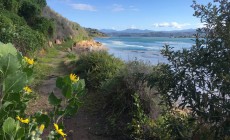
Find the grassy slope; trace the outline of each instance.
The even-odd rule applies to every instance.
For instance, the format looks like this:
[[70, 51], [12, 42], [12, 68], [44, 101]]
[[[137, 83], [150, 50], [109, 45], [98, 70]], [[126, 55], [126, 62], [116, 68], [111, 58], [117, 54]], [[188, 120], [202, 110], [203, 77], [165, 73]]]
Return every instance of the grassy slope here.
[[43, 9], [42, 14], [43, 16], [49, 19], [52, 19], [55, 23], [56, 33], [53, 38], [56, 39], [56, 38], [63, 39], [70, 37], [70, 38], [73, 37], [73, 39], [77, 39], [77, 37], [80, 37], [80, 39], [86, 39], [88, 38], [88, 34], [86, 30], [79, 25], [78, 23], [72, 22], [62, 16], [54, 11], [50, 8], [48, 6]]

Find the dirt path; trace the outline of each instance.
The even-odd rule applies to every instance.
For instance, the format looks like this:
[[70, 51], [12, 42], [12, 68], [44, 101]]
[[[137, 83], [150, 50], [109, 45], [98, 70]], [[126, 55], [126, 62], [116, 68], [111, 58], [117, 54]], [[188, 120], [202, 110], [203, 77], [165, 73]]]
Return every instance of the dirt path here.
[[[100, 113], [95, 113], [95, 111], [97, 112], [95, 108], [95, 104], [90, 107], [90, 110], [87, 103], [88, 103], [92, 102], [90, 100], [94, 98], [90, 95], [96, 96], [92, 94], [89, 95], [86, 95], [87, 100], [86, 104], [83, 104], [83, 105], [75, 116], [71, 118], [65, 118], [64, 120], [65, 128], [65, 132], [66, 132], [68, 136], [67, 137], [68, 140], [112, 140], [112, 138], [103, 136], [105, 135], [105, 128], [101, 129], [101, 118], [99, 114]], [[60, 96], [61, 94], [60, 90], [55, 86], [56, 84], [56, 79], [58, 76], [62, 76], [68, 74], [69, 74], [69, 72], [63, 64], [63, 60], [57, 64], [55, 60], [59, 59], [64, 59], [64, 58], [67, 53], [68, 52], [64, 52], [60, 51], [56, 58], [51, 58], [55, 61], [50, 61], [53, 63], [47, 63], [47, 65], [51, 65], [54, 69], [51, 76], [50, 74], [44, 81], [43, 79], [42, 83], [37, 88], [37, 89], [39, 96], [37, 100], [30, 104], [30, 107], [36, 109], [34, 110], [29, 110], [33, 112], [39, 111], [37, 109], [42, 110], [46, 110], [51, 108], [48, 103], [48, 96], [50, 92], [54, 92], [55, 96]]]

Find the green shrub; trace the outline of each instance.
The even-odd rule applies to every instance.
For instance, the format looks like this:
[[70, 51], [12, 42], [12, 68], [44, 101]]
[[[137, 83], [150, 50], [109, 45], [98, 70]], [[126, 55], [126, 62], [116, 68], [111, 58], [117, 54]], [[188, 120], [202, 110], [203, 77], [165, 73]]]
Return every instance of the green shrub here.
[[99, 89], [100, 86], [102, 82], [106, 81], [108, 79], [112, 78], [121, 68], [124, 64], [123, 63], [120, 59], [116, 58], [105, 51], [101, 51], [99, 52], [91, 52], [84, 55], [84, 54], [80, 56], [79, 60], [76, 62], [76, 66], [75, 73], [76, 73], [81, 77], [85, 79], [87, 84], [86, 84], [88, 88]]
[[41, 33], [37, 31], [32, 30], [29, 26], [21, 26], [17, 28], [17, 33], [18, 35], [15, 39], [14, 37], [13, 44], [16, 45], [14, 46], [20, 50], [20, 51], [25, 52], [32, 50], [33, 51], [44, 46], [46, 40], [45, 39], [44, 35]]
[[33, 30], [34, 29], [42, 33], [47, 37], [50, 37], [51, 38], [54, 34], [55, 29], [54, 24], [54, 22], [48, 19], [43, 17], [38, 17], [40, 18], [36, 18], [35, 23], [33, 26]]
[[137, 138], [145, 138], [149, 136], [147, 127], [150, 120], [155, 118], [158, 116], [160, 109], [158, 105], [158, 97], [154, 95], [155, 90], [149, 88], [146, 81], [146, 77], [151, 73], [152, 67], [144, 63], [136, 61], [126, 63], [126, 66], [122, 69], [120, 71], [117, 75], [110, 79], [104, 82], [101, 88], [102, 93], [103, 92], [106, 99], [105, 111], [106, 117], [108, 121], [108, 126], [110, 129], [110, 133], [123, 136], [123, 137], [128, 138], [136, 139]]
[[16, 25], [21, 25], [19, 26], [26, 25], [27, 24], [23, 17], [18, 16], [16, 13], [11, 12], [4, 10], [4, 12], [3, 10], [1, 14], [12, 20], [13, 24]]
[[41, 10], [39, 6], [35, 3], [31, 1], [27, 0], [23, 1], [22, 2], [22, 3], [18, 12], [20, 16], [24, 17], [27, 22], [29, 25], [33, 25], [35, 22], [36, 17], [40, 15], [41, 14]]
[[11, 12], [17, 13], [19, 6], [19, 2], [16, 0], [0, 0], [0, 2], [3, 6], [3, 8], [9, 11], [13, 11]]
[[12, 42], [12, 41], [16, 34], [15, 27], [13, 24], [12, 20], [5, 16], [1, 14], [0, 15], [0, 41], [4, 43], [7, 43]]
[[192, 137], [195, 130], [196, 126], [195, 122], [190, 119], [190, 117], [185, 114], [182, 114], [178, 111], [170, 111], [156, 119], [154, 122], [153, 127], [152, 125], [151, 135], [161, 140], [190, 140]]

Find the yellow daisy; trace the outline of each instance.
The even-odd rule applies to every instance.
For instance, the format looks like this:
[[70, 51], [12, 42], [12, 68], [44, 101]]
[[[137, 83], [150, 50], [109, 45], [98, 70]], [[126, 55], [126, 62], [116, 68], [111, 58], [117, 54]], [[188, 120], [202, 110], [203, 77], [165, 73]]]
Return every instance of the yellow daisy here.
[[16, 119], [23, 123], [24, 123], [28, 124], [29, 123], [29, 119], [25, 119], [21, 118], [18, 116], [17, 115]]
[[22, 89], [27, 93], [31, 93], [33, 91], [27, 86], [26, 86]]
[[29, 59], [31, 58], [24, 57], [25, 61], [30, 65], [33, 65], [34, 63], [34, 59]]
[[39, 128], [39, 131], [42, 132], [43, 132], [43, 131], [45, 127], [44, 123], [43, 125], [42, 123]]
[[63, 131], [61, 128], [60, 130], [58, 126], [55, 122], [54, 125], [54, 127], [57, 133], [61, 135], [63, 137], [67, 136]]
[[71, 73], [70, 75], [70, 79], [73, 83], [77, 83], [75, 82], [79, 81], [79, 77], [76, 75]]

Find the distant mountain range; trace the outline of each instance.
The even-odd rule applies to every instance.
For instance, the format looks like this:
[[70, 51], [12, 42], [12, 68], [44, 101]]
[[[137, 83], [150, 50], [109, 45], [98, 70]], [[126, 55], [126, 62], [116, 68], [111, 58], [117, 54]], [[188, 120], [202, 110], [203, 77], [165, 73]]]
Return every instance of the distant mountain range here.
[[194, 37], [194, 35], [196, 32], [196, 30], [194, 29], [179, 30], [169, 31], [156, 31], [148, 30], [132, 29], [128, 29], [119, 31], [110, 29], [101, 29], [100, 31], [108, 35], [109, 36], [126, 37]]

